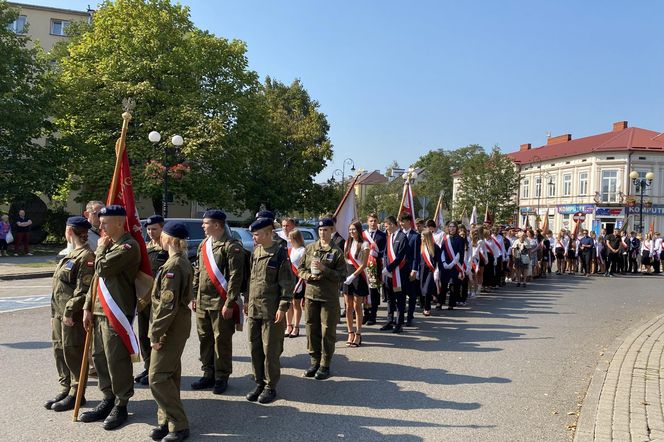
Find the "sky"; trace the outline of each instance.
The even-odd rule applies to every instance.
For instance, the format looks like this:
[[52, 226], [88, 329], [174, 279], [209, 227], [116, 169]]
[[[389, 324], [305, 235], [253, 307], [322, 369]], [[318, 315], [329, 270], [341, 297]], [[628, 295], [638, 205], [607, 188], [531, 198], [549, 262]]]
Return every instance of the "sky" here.
[[[517, 150], [522, 143], [532, 143], [533, 147], [545, 144], [547, 135], [572, 134], [573, 139], [609, 131], [615, 121], [627, 120], [629, 125], [664, 132], [664, 1], [565, 0], [545, 1], [477, 0], [473, 1], [317, 0], [192, 0], [180, 2], [190, 7], [194, 24], [221, 37], [246, 41], [251, 70], [287, 83], [299, 78], [328, 119], [335, 156], [316, 181], [325, 181], [350, 158], [357, 169], [384, 171], [393, 160], [406, 168], [431, 149], [451, 149], [477, 143], [488, 149], [497, 144], [505, 153]], [[65, 0], [18, 0], [25, 3], [84, 10], [95, 1]], [[344, 173], [350, 174], [348, 160]]]

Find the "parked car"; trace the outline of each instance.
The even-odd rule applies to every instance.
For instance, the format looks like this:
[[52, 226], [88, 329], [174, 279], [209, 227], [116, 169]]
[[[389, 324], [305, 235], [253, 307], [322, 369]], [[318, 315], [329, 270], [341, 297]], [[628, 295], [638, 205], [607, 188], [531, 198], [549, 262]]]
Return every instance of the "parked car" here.
[[[308, 245], [312, 243], [318, 239], [318, 237], [316, 229], [307, 227], [301, 227], [299, 226], [295, 228], [301, 232], [306, 245]], [[280, 233], [282, 230], [282, 228], [278, 228], [275, 232]]]
[[[189, 233], [189, 237], [187, 238], [188, 250], [188, 258], [192, 263], [196, 260], [197, 250], [199, 245], [205, 238], [205, 234], [202, 227], [202, 219], [190, 218], [166, 218], [166, 221], [175, 221], [184, 223]], [[148, 237], [146, 228], [144, 224], [146, 220], [142, 218], [141, 222], [142, 226], [142, 234], [147, 244], [151, 239]]]
[[236, 227], [231, 229], [231, 233], [232, 237], [238, 240], [242, 243], [244, 249], [252, 253], [254, 249], [254, 244], [253, 237], [251, 233], [248, 228], [240, 228]]

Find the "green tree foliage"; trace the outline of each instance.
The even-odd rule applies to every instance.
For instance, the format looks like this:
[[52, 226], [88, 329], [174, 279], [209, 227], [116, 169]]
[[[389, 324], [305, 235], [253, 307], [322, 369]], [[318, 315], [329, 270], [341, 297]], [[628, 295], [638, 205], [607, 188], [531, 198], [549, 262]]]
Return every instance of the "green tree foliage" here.
[[[114, 147], [119, 131], [122, 98], [131, 96], [136, 102], [127, 142], [135, 188], [139, 195], [152, 197], [155, 207], [160, 206], [165, 145], [175, 133], [182, 135], [185, 143], [170, 173], [169, 188], [180, 200], [192, 200], [237, 211], [247, 208], [254, 210], [262, 203], [273, 209], [294, 210], [303, 203], [298, 190], [313, 190], [312, 176], [322, 169], [331, 155], [327, 120], [298, 81], [289, 86], [269, 80], [262, 86], [255, 72], [248, 69], [245, 44], [237, 40], [228, 41], [196, 28], [190, 20], [188, 8], [165, 0], [118, 0], [104, 2], [95, 15], [93, 25], [73, 28], [72, 39], [65, 49], [60, 48], [59, 111], [56, 122], [62, 136], [60, 142], [71, 160], [67, 187], [80, 190], [81, 200], [105, 194], [114, 161]], [[146, 136], [152, 129], [162, 133], [162, 142], [156, 150]]]
[[474, 204], [477, 208], [478, 217], [482, 218], [487, 205], [494, 216], [494, 222], [505, 222], [513, 217], [517, 209], [516, 196], [520, 180], [520, 174], [510, 159], [501, 153], [498, 147], [494, 147], [490, 153], [482, 152], [473, 156], [466, 161], [461, 169], [461, 176], [458, 194], [455, 198], [455, 215], [460, 216], [464, 206], [467, 210], [469, 215]]
[[[397, 216], [400, 208], [401, 201], [403, 194], [403, 181], [400, 177], [396, 177], [391, 181], [385, 184], [371, 185], [368, 189], [364, 198], [360, 203], [358, 209], [358, 214], [362, 220], [370, 213], [376, 213], [381, 220], [390, 215]], [[388, 166], [388, 170], [391, 168], [398, 167], [394, 161], [391, 166]]]
[[5, 203], [35, 191], [50, 195], [62, 180], [63, 155], [47, 139], [51, 132], [51, 125], [48, 119], [53, 91], [53, 76], [48, 62], [42, 50], [36, 46], [31, 46], [28, 38], [9, 29], [9, 25], [17, 19], [19, 13], [8, 6], [6, 1], [0, 0], [0, 157], [2, 161], [0, 172], [0, 201]]

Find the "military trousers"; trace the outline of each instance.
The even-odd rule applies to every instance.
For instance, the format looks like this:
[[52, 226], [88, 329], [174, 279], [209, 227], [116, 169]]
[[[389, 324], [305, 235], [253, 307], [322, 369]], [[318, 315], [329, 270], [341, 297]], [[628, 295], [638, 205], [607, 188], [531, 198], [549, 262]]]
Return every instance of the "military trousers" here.
[[323, 301], [314, 301], [305, 297], [305, 319], [308, 349], [312, 364], [317, 365], [319, 364], [325, 367], [329, 367], [334, 353], [336, 341], [336, 328], [340, 315], [340, 306], [338, 300], [334, 299], [327, 302]]
[[94, 363], [98, 377], [98, 385], [105, 399], [115, 398], [115, 405], [126, 406], [130, 397], [134, 394], [133, 384], [134, 385], [132, 361], [128, 350], [105, 316], [95, 315], [94, 317], [92, 350]]
[[[168, 336], [161, 349], [152, 351], [149, 369], [149, 381], [151, 392], [158, 406], [157, 417], [159, 426], [167, 424], [170, 432], [179, 431], [189, 428], [188, 420], [180, 396], [181, 372], [181, 359], [189, 333], [174, 333]], [[189, 330], [191, 322], [189, 309], [183, 309], [174, 320], [181, 324], [182, 330]]]
[[144, 367], [147, 371], [150, 367], [151, 345], [150, 339], [148, 335], [151, 312], [151, 308], [149, 303], [143, 310], [137, 313], [138, 329], [138, 342], [140, 347], [141, 355], [144, 361]]
[[273, 320], [268, 320], [257, 318], [247, 318], [248, 332], [249, 344], [250, 342], [252, 368], [255, 380], [258, 385], [263, 385], [274, 390], [280, 378], [280, 356], [283, 350], [284, 335], [286, 326], [285, 319], [275, 324]]
[[62, 391], [70, 395], [75, 395], [80, 379], [80, 372], [83, 354], [85, 337], [85, 332], [80, 320], [70, 327], [65, 325], [60, 318], [52, 318], [52, 339], [56, 366], [59, 378], [59, 383], [62, 387]]
[[205, 310], [197, 309], [196, 313], [197, 329], [200, 346], [200, 358], [202, 365], [202, 370], [205, 377], [213, 378], [216, 380], [227, 380], [230, 376], [232, 372], [232, 338], [235, 331], [235, 320], [223, 318], [220, 310]]

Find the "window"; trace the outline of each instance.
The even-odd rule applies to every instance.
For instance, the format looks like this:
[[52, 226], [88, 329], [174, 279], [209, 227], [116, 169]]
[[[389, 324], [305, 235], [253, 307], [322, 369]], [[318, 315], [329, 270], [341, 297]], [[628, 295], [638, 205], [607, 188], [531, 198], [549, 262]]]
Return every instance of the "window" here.
[[540, 198], [542, 195], [542, 178], [543, 177], [539, 176], [535, 179], [535, 196], [536, 198]]
[[605, 203], [613, 203], [617, 202], [617, 194], [618, 172], [617, 170], [603, 170], [601, 176], [601, 201]]
[[53, 35], [64, 36], [66, 35], [66, 29], [69, 24], [69, 20], [52, 19], [51, 22], [51, 32], [49, 32]]
[[555, 197], [556, 195], [556, 176], [550, 176], [547, 183], [548, 187], [548, 197]]
[[588, 193], [588, 177], [589, 173], [587, 172], [581, 172], [579, 175], [579, 194], [582, 195], [587, 195]]
[[527, 178], [523, 180], [522, 187], [522, 198], [529, 198], [529, 179]]
[[563, 196], [571, 196], [571, 192], [572, 176], [571, 174], [564, 174], [563, 177]]
[[[640, 171], [637, 171], [639, 175], [638, 179], [642, 181], [646, 179], [646, 177], [647, 171], [643, 171], [639, 170]], [[639, 195], [641, 191], [637, 192], [636, 187], [633, 183], [633, 182], [630, 177], [630, 179], [631, 185], [634, 190], [633, 194], [635, 195]], [[649, 195], [650, 193], [650, 186], [645, 186], [644, 191], [644, 195]]]
[[25, 33], [25, 29], [27, 22], [27, 16], [23, 15], [20, 15], [17, 19], [8, 25], [8, 29], [18, 34], [22, 34]]

